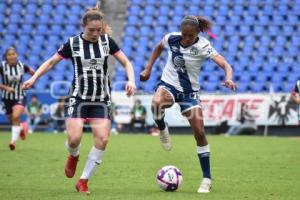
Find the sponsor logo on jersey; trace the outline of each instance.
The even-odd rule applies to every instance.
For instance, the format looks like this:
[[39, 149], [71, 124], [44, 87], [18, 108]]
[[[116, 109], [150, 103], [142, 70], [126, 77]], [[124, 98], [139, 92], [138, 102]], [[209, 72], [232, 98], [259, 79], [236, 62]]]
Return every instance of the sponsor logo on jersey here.
[[190, 54], [193, 55], [197, 55], [198, 53], [198, 49], [197, 48], [193, 46], [190, 50]]

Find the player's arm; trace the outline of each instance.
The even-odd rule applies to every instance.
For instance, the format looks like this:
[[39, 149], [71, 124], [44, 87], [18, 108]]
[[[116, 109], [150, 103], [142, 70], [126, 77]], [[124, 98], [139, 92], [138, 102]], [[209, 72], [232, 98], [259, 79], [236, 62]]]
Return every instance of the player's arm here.
[[124, 68], [127, 74], [128, 79], [128, 83], [127, 81], [125, 88], [128, 97], [134, 94], [136, 89], [135, 80], [134, 72], [133, 67], [131, 63], [125, 54], [120, 50], [118, 52], [113, 55], [120, 63]]
[[15, 92], [15, 89], [12, 87], [2, 84], [0, 84], [0, 89], [3, 90], [4, 90], [10, 93], [13, 92]]
[[149, 78], [150, 77], [153, 65], [158, 57], [160, 56], [164, 48], [163, 44], [162, 43], [161, 41], [154, 49], [154, 51], [153, 51], [149, 60], [148, 63], [145, 68], [140, 74], [140, 80], [143, 81], [147, 81]]
[[300, 98], [296, 91], [293, 91], [290, 96], [290, 99], [295, 102], [295, 103], [300, 104]]
[[58, 53], [56, 53], [49, 59], [43, 63], [33, 75], [30, 79], [24, 82], [22, 88], [24, 89], [28, 89], [32, 87], [37, 80], [37, 79], [43, 75], [52, 68], [59, 62], [63, 59]]
[[212, 60], [220, 67], [224, 70], [226, 78], [224, 84], [227, 87], [233, 90], [236, 90], [236, 85], [233, 81], [232, 79], [233, 77], [232, 69], [231, 67], [224, 57], [218, 54], [216, 56], [212, 57]]
[[29, 67], [28, 68], [26, 71], [26, 73], [27, 73], [33, 76], [35, 72], [33, 68]]

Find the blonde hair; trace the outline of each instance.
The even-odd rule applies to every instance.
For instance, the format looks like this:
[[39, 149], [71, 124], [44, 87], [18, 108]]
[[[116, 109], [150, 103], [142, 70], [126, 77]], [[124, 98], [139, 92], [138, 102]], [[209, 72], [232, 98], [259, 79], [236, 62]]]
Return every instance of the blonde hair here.
[[101, 34], [107, 34], [111, 35], [112, 34], [112, 30], [110, 26], [103, 20], [104, 15], [101, 10], [100, 5], [95, 6], [97, 7], [88, 8], [84, 15], [83, 14], [82, 20], [82, 24], [85, 25], [89, 22], [93, 20], [100, 20], [102, 23]]

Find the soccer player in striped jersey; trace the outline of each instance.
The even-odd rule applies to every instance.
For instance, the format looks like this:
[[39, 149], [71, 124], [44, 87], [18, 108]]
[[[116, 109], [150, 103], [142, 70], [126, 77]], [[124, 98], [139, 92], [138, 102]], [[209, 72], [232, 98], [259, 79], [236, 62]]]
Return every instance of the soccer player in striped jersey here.
[[203, 115], [198, 92], [200, 88], [198, 82], [198, 78], [202, 62], [207, 59], [211, 59], [225, 71], [226, 78], [224, 82], [225, 86], [233, 90], [236, 90], [236, 85], [232, 80], [232, 68], [227, 62], [212, 46], [209, 41], [198, 33], [205, 32], [211, 28], [211, 22], [204, 18], [193, 16], [185, 16], [181, 23], [181, 32], [173, 32], [165, 35], [160, 43], [155, 48], [145, 69], [141, 72], [140, 77], [141, 81], [145, 81], [149, 79], [154, 62], [160, 55], [165, 47], [168, 51], [168, 58], [162, 74], [161, 80], [157, 88], [152, 101], [152, 109], [154, 120], [161, 131], [160, 138], [163, 148], [167, 151], [171, 149], [171, 141], [169, 135], [168, 127], [164, 120], [164, 109], [172, 106], [175, 102], [179, 104], [183, 115], [187, 118], [192, 128], [197, 145], [197, 152], [203, 174], [203, 178], [197, 192], [200, 193], [206, 193], [210, 192], [211, 184], [210, 161], [209, 162], [210, 152], [210, 148], [205, 135], [203, 120]]
[[300, 80], [298, 80], [294, 88], [294, 89], [291, 94], [291, 100], [298, 104], [298, 122], [300, 126]]
[[18, 53], [14, 47], [9, 47], [5, 52], [4, 57], [3, 55], [4, 60], [0, 64], [0, 73], [2, 80], [2, 84], [0, 84], [0, 88], [2, 91], [2, 100], [4, 104], [7, 116], [9, 120], [12, 125], [11, 131], [12, 135], [10, 144], [9, 145], [10, 149], [13, 150], [16, 148], [16, 143], [19, 137], [23, 140], [25, 139], [28, 129], [26, 122], [21, 123], [21, 115], [23, 114], [25, 107], [25, 94], [21, 87], [23, 77], [24, 73], [28, 73], [32, 75], [34, 74], [34, 70], [28, 66], [22, 63], [18, 58]]
[[103, 20], [103, 16], [98, 8], [92, 8], [86, 11], [82, 19], [83, 33], [70, 38], [51, 58], [41, 65], [32, 78], [24, 83], [23, 87], [27, 89], [33, 86], [37, 79], [49, 70], [56, 64], [66, 57], [72, 60], [74, 68], [74, 75], [69, 98], [66, 102], [66, 125], [68, 136], [66, 147], [70, 154], [65, 167], [65, 175], [69, 178], [74, 176], [79, 156], [80, 141], [82, 137], [84, 121], [88, 121], [92, 130], [94, 140], [94, 144], [90, 152], [82, 174], [76, 185], [76, 191], [89, 194], [88, 181], [101, 163], [110, 133], [111, 126], [110, 115], [111, 98], [110, 93], [110, 80], [107, 62], [108, 55], [113, 55], [124, 67], [128, 77], [125, 89], [128, 96], [133, 95], [136, 89], [133, 67], [127, 57], [120, 49], [113, 39], [109, 36], [110, 28]]

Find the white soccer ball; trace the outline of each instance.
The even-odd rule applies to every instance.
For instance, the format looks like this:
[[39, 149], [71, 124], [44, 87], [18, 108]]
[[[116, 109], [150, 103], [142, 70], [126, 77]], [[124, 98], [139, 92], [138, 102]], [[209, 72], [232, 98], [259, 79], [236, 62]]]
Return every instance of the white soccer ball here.
[[181, 184], [183, 180], [182, 174], [178, 168], [170, 165], [171, 166], [165, 166], [163, 167], [158, 171], [156, 179], [159, 186], [162, 190], [167, 191], [174, 191], [178, 189]]

